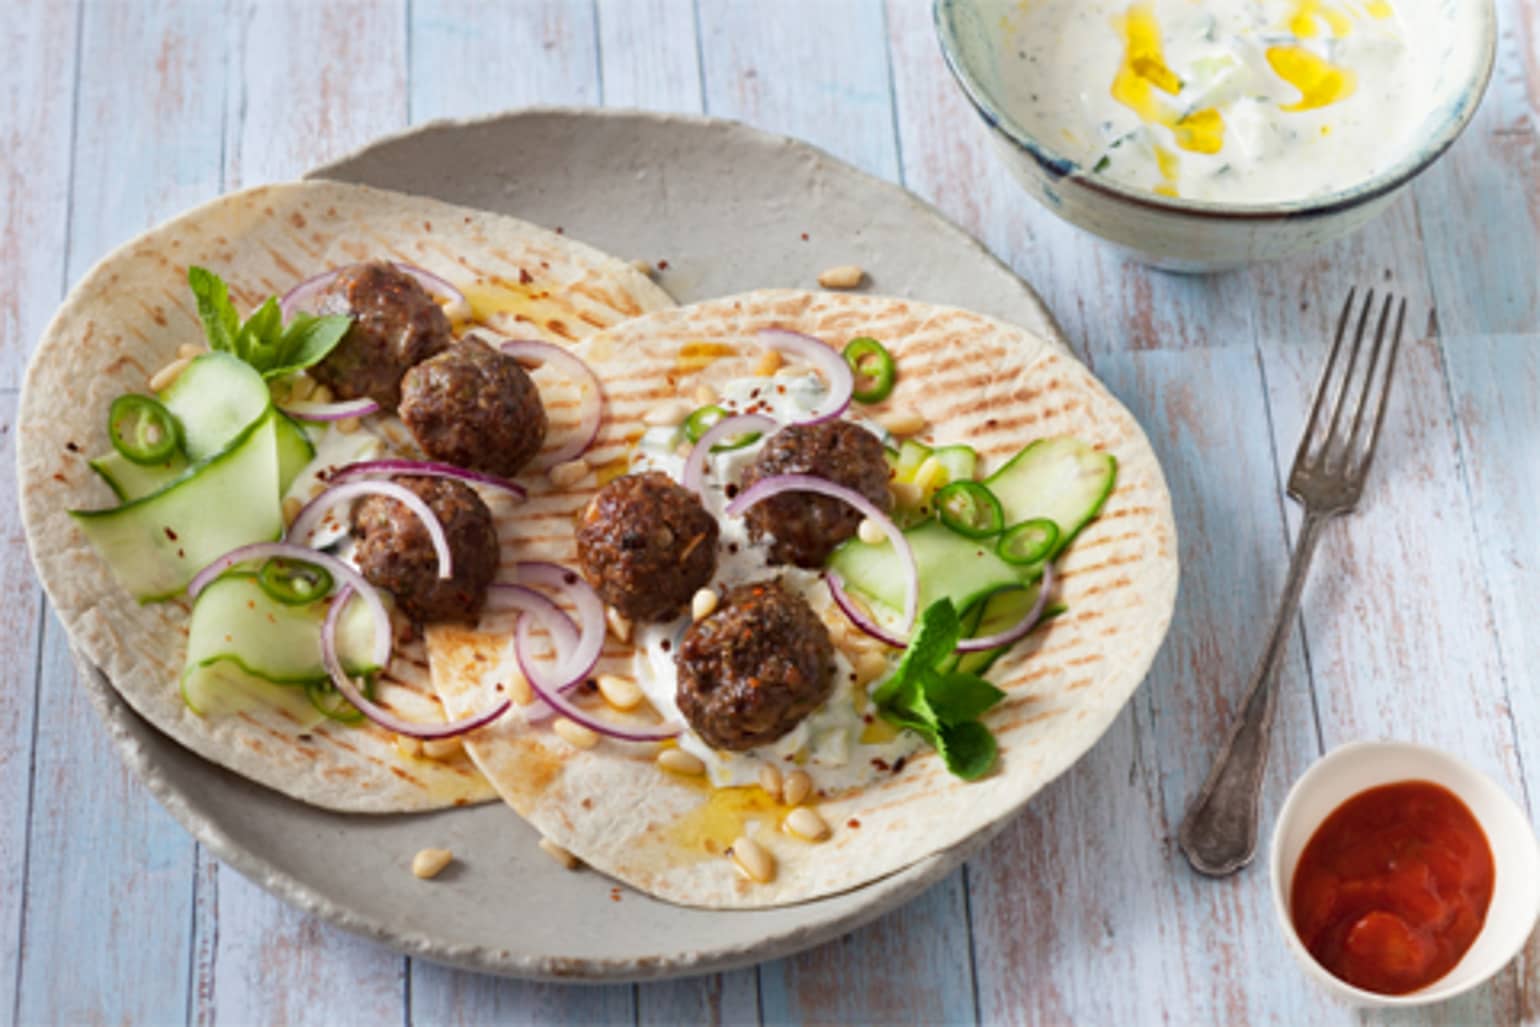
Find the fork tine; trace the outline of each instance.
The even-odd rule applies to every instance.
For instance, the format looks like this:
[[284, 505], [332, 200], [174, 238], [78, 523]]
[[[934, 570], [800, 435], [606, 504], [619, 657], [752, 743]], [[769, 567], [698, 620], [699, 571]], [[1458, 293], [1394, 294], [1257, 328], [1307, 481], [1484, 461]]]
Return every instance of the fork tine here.
[[[1333, 441], [1343, 442], [1339, 429], [1344, 412], [1349, 409], [1356, 382], [1355, 375], [1360, 357], [1365, 347], [1366, 336], [1375, 301], [1375, 292], [1370, 288], [1366, 293], [1352, 341], [1342, 379], [1334, 394], [1331, 418], [1324, 436], [1320, 443], [1319, 457], [1324, 465], [1331, 463]], [[1345, 459], [1348, 450], [1344, 448], [1342, 454]]]
[[1360, 478], [1367, 474], [1376, 451], [1378, 439], [1384, 422], [1396, 364], [1402, 340], [1407, 304], [1403, 297], [1400, 304], [1394, 331], [1391, 337], [1389, 354], [1378, 406], [1374, 421], [1364, 445], [1358, 463]]
[[1396, 298], [1393, 294], [1387, 294], [1383, 303], [1375, 332], [1374, 342], [1370, 351], [1369, 362], [1363, 373], [1363, 387], [1356, 403], [1352, 424], [1344, 440], [1342, 459], [1344, 463], [1351, 465], [1361, 448], [1361, 429], [1372, 404], [1378, 366]]
[[[1295, 467], [1303, 464], [1306, 460], [1325, 406], [1328, 402], [1329, 384], [1332, 380], [1347, 332], [1347, 328], [1356, 296], [1356, 287], [1352, 287], [1340, 314], [1335, 339], [1316, 385], [1312, 407], [1295, 455]], [[1369, 294], [1372, 299], [1372, 289]]]

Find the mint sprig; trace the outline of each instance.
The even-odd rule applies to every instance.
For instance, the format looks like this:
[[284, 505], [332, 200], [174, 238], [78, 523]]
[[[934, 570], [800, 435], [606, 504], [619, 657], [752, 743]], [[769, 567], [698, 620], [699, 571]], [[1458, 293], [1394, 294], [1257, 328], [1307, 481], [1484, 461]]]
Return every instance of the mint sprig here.
[[953, 653], [964, 632], [952, 600], [943, 597], [924, 611], [918, 630], [893, 674], [873, 692], [872, 699], [882, 717], [891, 723], [921, 735], [941, 755], [951, 773], [965, 780], [974, 780], [987, 773], [997, 758], [997, 741], [979, 718], [1004, 698], [1005, 693], [977, 674], [939, 670], [940, 663]]
[[195, 297], [198, 311], [211, 349], [230, 353], [250, 365], [268, 379], [277, 378], [303, 370], [322, 361], [341, 340], [351, 325], [352, 319], [345, 315], [316, 316], [300, 312], [285, 326], [278, 299], [270, 296], [245, 322], [241, 321], [230, 299], [226, 283], [216, 274], [196, 265], [188, 268], [188, 281]]

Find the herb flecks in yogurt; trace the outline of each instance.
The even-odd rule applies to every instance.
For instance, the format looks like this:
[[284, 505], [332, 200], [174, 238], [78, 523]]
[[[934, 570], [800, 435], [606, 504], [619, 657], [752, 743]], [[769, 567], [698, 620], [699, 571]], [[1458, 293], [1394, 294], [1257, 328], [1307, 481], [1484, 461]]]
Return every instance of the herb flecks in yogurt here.
[[1431, 45], [1430, 18], [1414, 4], [1403, 11], [1385, 0], [1138, 0], [1040, 0], [1013, 6], [999, 35], [1005, 107], [1037, 138], [1065, 141], [1068, 156], [1110, 179], [1167, 196], [1249, 203], [1289, 201], [1328, 193], [1364, 180], [1399, 158], [1426, 106], [1433, 76], [1418, 73], [1419, 60]]

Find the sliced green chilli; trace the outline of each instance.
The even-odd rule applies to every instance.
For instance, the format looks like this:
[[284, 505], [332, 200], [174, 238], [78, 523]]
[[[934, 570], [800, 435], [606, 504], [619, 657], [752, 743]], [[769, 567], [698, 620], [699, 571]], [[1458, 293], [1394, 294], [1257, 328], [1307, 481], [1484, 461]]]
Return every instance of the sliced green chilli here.
[[260, 568], [257, 579], [259, 586], [266, 595], [278, 602], [287, 605], [305, 605], [322, 598], [330, 593], [334, 583], [331, 573], [322, 566], [302, 561], [275, 557], [267, 560]]
[[[338, 691], [332, 681], [328, 680], [323, 682], [311, 682], [304, 686], [306, 696], [316, 710], [332, 720], [347, 724], [356, 724], [363, 721], [364, 715]], [[373, 675], [363, 677], [361, 686], [366, 698], [373, 698]]]
[[166, 462], [181, 448], [181, 432], [177, 420], [163, 404], [153, 397], [137, 394], [126, 394], [115, 398], [110, 407], [108, 431], [112, 445], [126, 460], [138, 465], [151, 465]]
[[1035, 564], [1045, 561], [1057, 546], [1060, 534], [1057, 524], [1049, 518], [1035, 518], [1014, 526], [1004, 533], [997, 547], [998, 555], [1007, 562], [1019, 566]]
[[[708, 405], [697, 409], [688, 416], [683, 425], [686, 436], [690, 442], [697, 443], [719, 422], [730, 415], [725, 409], [716, 405]], [[759, 440], [761, 432], [747, 432], [724, 440], [713, 445], [711, 451], [715, 453], [727, 452], [743, 448]]]
[[891, 394], [896, 380], [896, 367], [892, 356], [877, 339], [869, 337], [858, 337], [848, 342], [842, 354], [856, 377], [852, 397], [859, 402], [870, 404], [881, 402]]
[[950, 482], [936, 493], [934, 503], [943, 524], [953, 531], [971, 539], [986, 539], [999, 534], [1004, 527], [1004, 515], [999, 501], [988, 488], [977, 482], [964, 480]]

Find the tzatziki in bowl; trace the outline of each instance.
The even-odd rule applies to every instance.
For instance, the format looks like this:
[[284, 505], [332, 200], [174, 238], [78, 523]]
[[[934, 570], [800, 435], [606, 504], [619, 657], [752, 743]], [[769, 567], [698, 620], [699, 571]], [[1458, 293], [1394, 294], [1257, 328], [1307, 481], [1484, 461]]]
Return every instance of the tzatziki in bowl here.
[[1066, 220], [1126, 248], [1145, 261], [1175, 270], [1217, 270], [1287, 256], [1347, 234], [1378, 214], [1405, 184], [1447, 149], [1469, 121], [1489, 79], [1495, 55], [1496, 19], [1491, 0], [934, 0], [936, 24], [947, 63], [991, 130], [1007, 164], [1036, 199]]

